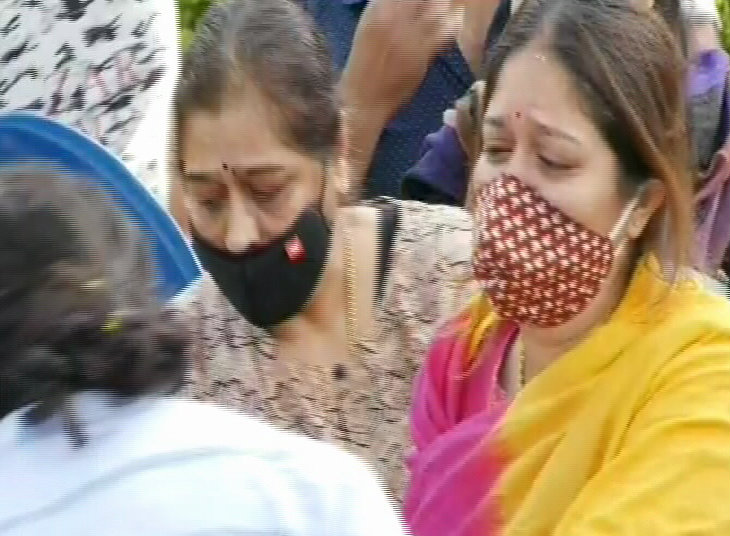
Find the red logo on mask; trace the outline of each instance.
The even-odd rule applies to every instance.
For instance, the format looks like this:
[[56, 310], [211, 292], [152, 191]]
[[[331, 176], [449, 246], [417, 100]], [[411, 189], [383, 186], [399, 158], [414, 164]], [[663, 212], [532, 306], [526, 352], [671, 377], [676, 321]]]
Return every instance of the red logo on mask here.
[[285, 247], [286, 252], [290, 262], [295, 263], [299, 263], [305, 260], [306, 256], [304, 247], [300, 239], [296, 236], [286, 242]]

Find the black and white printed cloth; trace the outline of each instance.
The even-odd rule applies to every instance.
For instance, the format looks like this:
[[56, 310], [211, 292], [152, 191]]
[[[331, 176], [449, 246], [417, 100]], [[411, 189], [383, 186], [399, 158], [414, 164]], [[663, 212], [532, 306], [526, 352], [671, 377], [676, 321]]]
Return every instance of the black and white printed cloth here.
[[174, 0], [1, 0], [0, 5], [0, 113], [21, 110], [34, 112], [60, 121], [83, 131], [115, 152], [162, 202], [167, 198], [167, 151], [171, 100], [179, 63], [176, 6]]

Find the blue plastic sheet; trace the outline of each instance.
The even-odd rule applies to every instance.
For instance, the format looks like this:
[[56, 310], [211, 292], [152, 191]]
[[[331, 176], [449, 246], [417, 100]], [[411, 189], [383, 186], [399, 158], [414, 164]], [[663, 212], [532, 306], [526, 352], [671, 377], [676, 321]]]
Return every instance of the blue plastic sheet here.
[[27, 113], [0, 114], [0, 166], [27, 163], [41, 163], [67, 170], [71, 176], [96, 182], [118, 205], [121, 210], [135, 223], [148, 240], [155, 258], [159, 280], [162, 299], [170, 299], [187, 289], [201, 274], [200, 266], [191, 248], [174, 220], [164, 208], [118, 158], [101, 145], [76, 130], [49, 119]]

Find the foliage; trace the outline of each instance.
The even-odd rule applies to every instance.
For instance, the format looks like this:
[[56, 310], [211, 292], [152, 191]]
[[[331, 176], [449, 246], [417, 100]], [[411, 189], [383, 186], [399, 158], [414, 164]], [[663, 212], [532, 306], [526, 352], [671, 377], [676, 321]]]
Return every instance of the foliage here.
[[723, 27], [721, 34], [722, 43], [726, 51], [730, 51], [730, 0], [717, 0], [717, 4]]
[[197, 23], [206, 11], [210, 4], [211, 0], [177, 0], [180, 16], [181, 35], [183, 50], [189, 44], [193, 36]]
[[[176, 0], [179, 6], [183, 48], [187, 47], [194, 33], [196, 25], [211, 3], [211, 0]], [[730, 0], [717, 0], [717, 4], [723, 25], [722, 36], [722, 41], [725, 49], [730, 51]]]

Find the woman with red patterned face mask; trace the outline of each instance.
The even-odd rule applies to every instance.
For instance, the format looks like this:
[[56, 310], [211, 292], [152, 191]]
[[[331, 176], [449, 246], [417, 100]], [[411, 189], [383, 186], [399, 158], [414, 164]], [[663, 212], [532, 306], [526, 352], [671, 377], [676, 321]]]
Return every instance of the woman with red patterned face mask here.
[[706, 289], [691, 264], [692, 179], [685, 111], [684, 43], [677, 2], [667, 0], [656, 6], [616, 0], [595, 3], [578, 0], [531, 0], [516, 14], [491, 56], [485, 82], [480, 155], [473, 169], [474, 213], [473, 268], [482, 290], [472, 306], [449, 325], [434, 342], [415, 387], [411, 426], [416, 449], [410, 460], [411, 480], [405, 506], [410, 528], [417, 536], [617, 534], [727, 534], [730, 528], [726, 499], [730, 494], [730, 304]]

